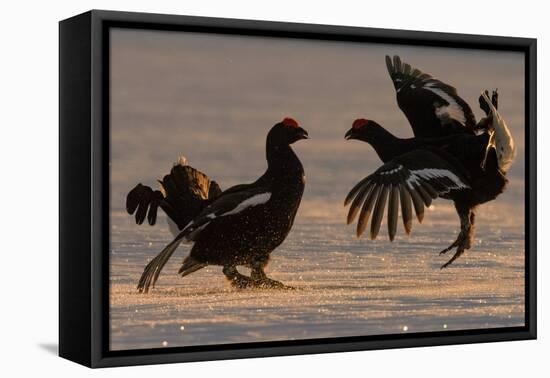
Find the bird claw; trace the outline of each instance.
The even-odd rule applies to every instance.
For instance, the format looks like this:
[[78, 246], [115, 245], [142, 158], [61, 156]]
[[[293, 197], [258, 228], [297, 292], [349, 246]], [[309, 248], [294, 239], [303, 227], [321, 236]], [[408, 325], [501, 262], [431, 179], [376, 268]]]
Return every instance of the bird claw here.
[[461, 246], [460, 246], [450, 260], [441, 266], [440, 269], [442, 269], [446, 268], [450, 265], [459, 257], [464, 253], [464, 248]]
[[439, 253], [440, 256], [448, 252], [456, 247], [457, 251], [455, 253], [449, 261], [441, 266], [441, 269], [445, 268], [452, 264], [455, 260], [463, 254], [465, 250], [470, 248], [470, 240], [467, 238], [465, 232], [461, 231], [456, 240], [448, 247], [443, 250]]
[[440, 256], [445, 254], [456, 247], [461, 243], [461, 239], [463, 239], [463, 233], [461, 232], [455, 241], [450, 245], [446, 248], [439, 252], [439, 254]]
[[445, 254], [449, 251], [457, 246], [457, 241], [455, 241], [455, 242], [451, 244], [451, 245], [439, 252], [439, 254], [440, 256]]

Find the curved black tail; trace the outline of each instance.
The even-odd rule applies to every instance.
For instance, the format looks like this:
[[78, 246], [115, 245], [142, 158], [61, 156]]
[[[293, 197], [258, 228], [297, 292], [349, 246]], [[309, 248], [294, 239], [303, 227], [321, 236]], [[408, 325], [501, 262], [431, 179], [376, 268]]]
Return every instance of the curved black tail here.
[[135, 214], [136, 224], [142, 224], [146, 216], [150, 225], [156, 224], [158, 207], [160, 206], [172, 221], [177, 225], [180, 230], [194, 218], [213, 199], [220, 195], [222, 191], [217, 183], [211, 180], [203, 173], [188, 165], [185, 158], [180, 158], [178, 162], [162, 180], [158, 180], [161, 190], [154, 190], [140, 183], [128, 193], [126, 201], [126, 209], [129, 214]]

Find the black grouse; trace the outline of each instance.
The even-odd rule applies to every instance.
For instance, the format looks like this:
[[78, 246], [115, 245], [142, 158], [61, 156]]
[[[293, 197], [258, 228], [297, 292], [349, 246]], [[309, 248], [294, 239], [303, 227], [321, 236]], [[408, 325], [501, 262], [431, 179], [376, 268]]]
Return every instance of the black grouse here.
[[424, 216], [424, 208], [431, 206], [432, 200], [439, 197], [453, 201], [460, 220], [460, 232], [457, 238], [451, 245], [439, 253], [443, 254], [456, 247], [455, 255], [441, 268], [448, 266], [472, 246], [476, 207], [496, 198], [504, 189], [507, 183], [505, 175], [514, 157], [515, 150], [509, 130], [497, 111], [498, 93], [494, 92], [491, 101], [486, 90], [480, 97], [479, 102], [486, 115], [478, 124], [467, 103], [457, 95], [456, 89], [401, 61], [396, 55], [393, 60], [386, 56], [387, 67], [396, 90], [398, 104], [411, 124], [415, 137], [404, 139], [396, 137], [372, 120], [358, 119], [345, 135], [345, 139], [357, 139], [371, 144], [384, 164], [372, 174], [360, 181], [349, 193], [345, 201], [346, 206], [351, 202], [347, 220], [349, 225], [359, 213], [357, 236], [363, 234], [372, 213], [370, 233], [372, 239], [377, 237], [387, 202], [388, 206], [387, 218], [389, 239], [393, 241], [396, 231], [400, 206], [405, 232], [411, 233], [413, 208], [420, 223]]
[[[139, 183], [127, 196], [127, 209], [130, 214], [136, 213], [136, 223], [142, 223], [147, 215], [150, 224], [155, 224], [157, 208], [162, 208], [177, 226], [179, 233], [145, 268], [138, 285], [139, 292], [148, 292], [150, 286], [154, 285], [163, 267], [182, 241], [194, 243], [190, 253], [183, 261], [179, 271], [180, 276], [185, 276], [208, 265], [221, 265], [225, 276], [235, 287], [242, 288], [254, 287], [265, 288], [290, 288], [267, 277], [264, 270], [269, 261], [270, 253], [283, 242], [291, 230], [305, 188], [305, 178], [303, 166], [290, 145], [299, 140], [308, 138], [308, 134], [293, 118], [285, 118], [268, 132], [266, 143], [267, 171], [253, 183], [237, 185], [224, 191], [204, 174], [185, 164], [177, 164], [161, 182], [161, 191], [155, 191]], [[237, 270], [238, 265], [251, 268], [251, 277], [240, 274]]]

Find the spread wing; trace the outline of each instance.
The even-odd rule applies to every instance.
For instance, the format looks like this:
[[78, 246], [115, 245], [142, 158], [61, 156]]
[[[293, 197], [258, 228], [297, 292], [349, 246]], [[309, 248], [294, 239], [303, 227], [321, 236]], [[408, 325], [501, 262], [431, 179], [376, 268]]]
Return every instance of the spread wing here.
[[148, 292], [150, 286], [155, 284], [159, 276], [162, 269], [183, 240], [196, 240], [202, 230], [208, 226], [211, 222], [219, 218], [238, 214], [251, 207], [266, 203], [271, 198], [271, 193], [264, 187], [251, 184], [245, 184], [231, 188], [224, 192], [206, 207], [192, 220], [188, 223], [172, 242], [167, 245], [145, 268], [138, 284], [138, 290], [141, 292]]
[[398, 105], [408, 119], [416, 137], [436, 137], [465, 132], [472, 133], [477, 121], [470, 107], [457, 93], [455, 88], [401, 61], [398, 55], [392, 59], [386, 55], [386, 65], [395, 88]]
[[412, 207], [420, 223], [423, 219], [425, 207], [429, 207], [434, 199], [438, 197], [445, 197], [453, 191], [466, 190], [470, 187], [469, 182], [454, 164], [427, 150], [415, 150], [397, 157], [383, 165], [375, 172], [359, 182], [349, 193], [345, 200], [346, 206], [351, 202], [347, 220], [348, 224], [352, 223], [359, 212], [357, 231], [358, 238], [365, 230], [372, 213], [370, 235], [371, 239], [375, 239], [379, 232], [386, 204], [388, 202], [388, 216], [387, 214], [389, 238], [393, 241], [396, 233], [398, 215], [400, 206], [405, 230], [409, 234], [412, 228]]

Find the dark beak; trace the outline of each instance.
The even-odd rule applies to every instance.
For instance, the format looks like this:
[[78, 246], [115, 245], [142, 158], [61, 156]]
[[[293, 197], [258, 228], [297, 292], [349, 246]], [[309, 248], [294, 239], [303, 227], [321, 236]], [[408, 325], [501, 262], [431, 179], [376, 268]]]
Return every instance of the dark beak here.
[[355, 139], [354, 136], [354, 130], [355, 129], [351, 128], [346, 132], [345, 137], [346, 140]]
[[305, 129], [301, 128], [300, 127], [299, 137], [300, 135], [299, 139], [309, 139], [309, 137], [308, 133]]

